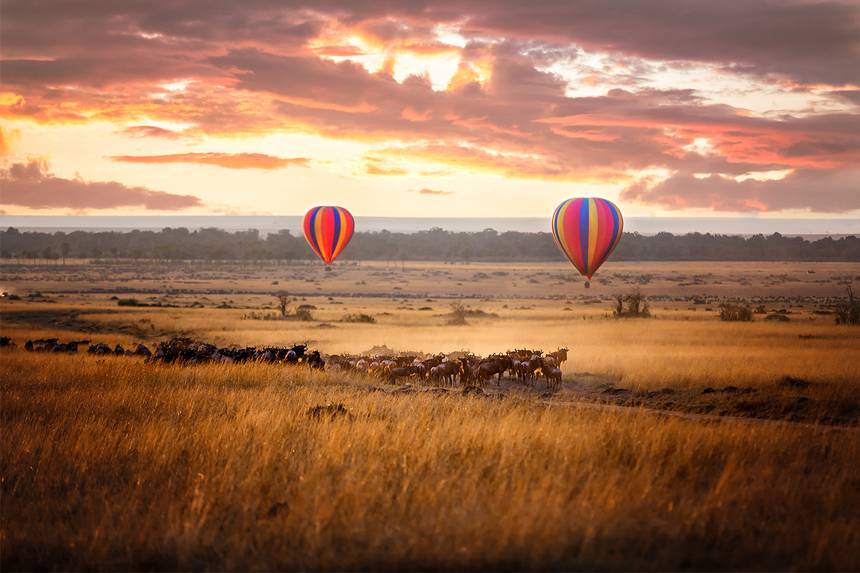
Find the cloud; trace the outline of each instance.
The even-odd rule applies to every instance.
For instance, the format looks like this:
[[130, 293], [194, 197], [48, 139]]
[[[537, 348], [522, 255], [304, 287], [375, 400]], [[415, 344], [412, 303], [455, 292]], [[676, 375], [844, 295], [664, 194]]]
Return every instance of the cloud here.
[[89, 182], [79, 179], [66, 179], [57, 177], [50, 173], [46, 162], [35, 160], [24, 163], [15, 163], [0, 172], [0, 204], [38, 209], [66, 208], [75, 209], [110, 209], [124, 207], [141, 207], [148, 210], [159, 210], [170, 211], [202, 206], [202, 202], [198, 197], [151, 190], [144, 187], [130, 187], [118, 182]]
[[716, 175], [698, 178], [690, 174], [679, 173], [657, 183], [639, 182], [624, 189], [621, 194], [622, 200], [653, 204], [673, 210], [696, 208], [735, 212], [759, 212], [792, 209], [808, 210], [821, 213], [836, 213], [860, 209], [860, 194], [856, 183], [860, 180], [860, 169], [849, 168], [827, 171], [808, 169], [799, 169], [780, 180], [764, 180], [746, 179], [741, 181]]
[[179, 139], [185, 136], [182, 131], [175, 131], [151, 125], [133, 125], [122, 130], [122, 133], [134, 137], [151, 137], [167, 139]]
[[109, 158], [115, 161], [134, 163], [160, 164], [173, 163], [188, 163], [210, 165], [232, 169], [258, 169], [271, 170], [278, 169], [293, 165], [302, 166], [307, 166], [309, 159], [300, 157], [292, 158], [284, 158], [258, 153], [221, 153], [210, 152], [206, 153], [189, 153], [158, 155], [139, 156], [133, 155], [113, 156]]
[[[860, 32], [857, 3], [834, 0], [811, 2], [801, 0], [689, 3], [684, 0], [655, 0], [646, 4], [635, 0], [622, 0], [609, 4], [602, 0], [530, 4], [515, 0], [477, 0], [466, 5], [454, 0], [408, 0], [401, 2], [302, 1], [285, 4], [254, 0], [237, 3], [186, 2], [108, 3], [96, 0], [85, 0], [46, 11], [25, 0], [5, 2], [2, 29], [6, 58], [27, 61], [27, 70], [5, 70], [17, 79], [23, 73], [51, 84], [74, 73], [96, 84], [120, 73], [127, 78], [166, 73], [179, 78], [194, 72], [202, 54], [218, 53], [220, 46], [268, 46], [280, 52], [300, 49], [331, 27], [342, 27], [376, 45], [406, 47], [413, 45], [427, 49], [451, 49], [439, 43], [433, 31], [438, 24], [457, 30], [466, 38], [504, 38], [566, 48], [572, 45], [610, 53], [669, 61], [706, 62], [758, 75], [784, 74], [802, 83], [827, 83], [838, 85], [860, 82], [857, 62]], [[356, 47], [320, 45], [319, 49], [341, 53]], [[45, 61], [59, 53], [67, 54], [62, 59]]]
[[419, 190], [418, 189], [417, 193], [423, 195], [438, 196], [442, 196], [451, 195], [455, 192], [449, 191], [438, 190], [427, 188], [423, 188]]
[[[46, 122], [116, 122], [128, 136], [170, 139], [296, 132], [375, 144], [380, 162], [364, 164], [367, 175], [407, 176], [399, 158], [454, 174], [481, 171], [505, 177], [622, 183], [635, 190], [626, 196], [659, 201], [665, 188], [634, 183], [642, 171], [659, 170], [694, 179], [695, 190], [705, 185], [695, 174], [713, 174], [712, 187], [749, 172], [794, 169], [795, 175], [766, 186], [790, 186], [799, 175], [843, 172], [860, 161], [860, 91], [860, 5], [851, 2], [798, 0], [697, 3], [693, 8], [686, 0], [545, 2], [526, 4], [513, 0], [477, 0], [467, 6], [453, 0], [273, 2], [252, 0], [240, 3], [182, 2], [108, 3], [86, 0], [44, 11], [24, 0], [5, 1], [2, 21], [4, 91], [0, 96], [0, 116]], [[181, 162], [235, 168], [275, 169], [305, 161], [258, 154], [183, 153], [157, 156], [124, 156], [116, 160], [151, 163]], [[442, 58], [450, 81], [444, 90], [422, 58]], [[778, 104], [786, 96], [796, 102], [789, 115]], [[688, 82], [682, 72], [691, 68], [704, 74]], [[751, 96], [758, 102], [755, 111], [742, 108]], [[188, 125], [182, 132], [153, 125]], [[690, 202], [709, 203], [693, 190]], [[783, 204], [767, 194], [768, 209]], [[821, 198], [810, 193], [810, 206]], [[416, 71], [403, 79], [403, 69]]]
[[0, 127], [0, 157], [4, 156], [9, 154], [10, 150], [10, 146], [9, 137], [5, 133], [2, 127]]
[[590, 49], [671, 61], [709, 62], [745, 72], [763, 75], [784, 74], [804, 83], [830, 83], [836, 85], [860, 82], [860, 68], [856, 64], [860, 51], [860, 7], [855, 3], [834, 1], [822, 2], [750, 0], [743, 2], [711, 2], [692, 5], [685, 0], [660, 0], [644, 3], [634, 0], [623, 0], [609, 4], [601, 0], [543, 4], [538, 7], [513, 0], [487, 2], [471, 3], [466, 16], [466, 27], [504, 36], [559, 42], [572, 42]]
[[407, 170], [397, 167], [381, 166], [372, 162], [368, 162], [365, 166], [365, 172], [370, 175], [389, 176], [400, 176], [408, 174]]

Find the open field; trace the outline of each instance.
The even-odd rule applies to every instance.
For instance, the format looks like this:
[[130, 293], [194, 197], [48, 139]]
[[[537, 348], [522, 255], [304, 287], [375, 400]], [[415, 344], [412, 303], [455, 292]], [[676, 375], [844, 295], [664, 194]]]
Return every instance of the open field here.
[[[342, 265], [330, 273], [312, 266], [127, 263], [91, 265], [71, 260], [68, 265], [3, 265], [0, 288], [20, 300], [0, 300], [0, 333], [18, 342], [18, 349], [2, 349], [3, 569], [350, 569], [393, 568], [857, 569], [860, 565], [860, 485], [854, 463], [860, 456], [860, 330], [834, 325], [830, 312], [846, 281], [860, 278], [860, 264], [830, 263], [613, 263], [587, 291], [567, 266], [415, 263]], [[396, 387], [359, 375], [262, 365], [168, 366], [144, 363], [140, 358], [26, 353], [20, 347], [29, 338], [90, 339], [115, 344], [154, 343], [178, 334], [226, 345], [309, 344], [325, 353], [362, 353], [383, 345], [396, 351], [490, 353], [514, 348], [571, 349], [560, 390], [528, 389], [508, 379], [477, 397], [416, 383]], [[637, 289], [650, 299], [652, 319], [611, 319], [612, 296]], [[744, 298], [760, 310], [750, 323], [720, 322], [717, 307], [724, 298]], [[291, 310], [307, 304], [311, 320], [279, 319], [276, 292], [289, 293]], [[310, 419], [308, 407], [342, 403], [349, 415]], [[460, 300], [470, 311], [464, 325], [449, 325], [451, 304]], [[348, 314], [370, 314], [376, 323], [344, 322]]]
[[[829, 569], [857, 569], [860, 544], [857, 509], [860, 499], [855, 463], [860, 451], [858, 433], [782, 425], [712, 424], [661, 418], [644, 412], [623, 414], [570, 407], [550, 407], [534, 399], [503, 400], [423, 393], [370, 392], [362, 380], [267, 366], [156, 367], [129, 360], [43, 355], [34, 360], [19, 352], [3, 359], [4, 570], [37, 568], [276, 569], [438, 568]], [[314, 421], [305, 414], [309, 406], [342, 402], [351, 415]]]

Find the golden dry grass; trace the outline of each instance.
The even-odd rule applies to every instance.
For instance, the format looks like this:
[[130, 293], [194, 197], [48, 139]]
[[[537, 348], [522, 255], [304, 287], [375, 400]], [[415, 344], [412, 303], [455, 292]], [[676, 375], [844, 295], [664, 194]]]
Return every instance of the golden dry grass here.
[[[857, 569], [860, 565], [860, 490], [856, 470], [860, 444], [857, 431], [756, 423], [708, 423], [664, 418], [633, 410], [622, 412], [546, 405], [536, 399], [492, 399], [371, 392], [365, 380], [268, 366], [164, 367], [126, 359], [38, 355], [15, 351], [2, 354], [2, 569], [133, 569], [302, 570], [515, 568], [520, 569]], [[309, 406], [342, 402], [353, 416], [317, 421], [306, 417]]]
[[[492, 352], [516, 347], [571, 348], [563, 389], [548, 401], [537, 391], [510, 391], [501, 399], [376, 388], [378, 380], [261, 365], [166, 367], [131, 358], [47, 355], [0, 349], [1, 563], [3, 569], [214, 569], [218, 570], [487, 569], [832, 569], [860, 570], [860, 482], [855, 468], [860, 442], [856, 425], [860, 403], [860, 339], [855, 328], [842, 328], [816, 313], [825, 297], [841, 294], [837, 281], [860, 274], [857, 264], [616, 264], [588, 291], [564, 282], [560, 265], [449, 265], [412, 263], [405, 272], [379, 264], [340, 267], [328, 276], [319, 269], [276, 265], [156, 265], [4, 266], [2, 287], [21, 294], [41, 290], [54, 302], [0, 301], [0, 334], [22, 342], [35, 337], [84, 338], [124, 345], [185, 333], [221, 344], [285, 344], [304, 340], [324, 352], [359, 352], [381, 343], [397, 350]], [[638, 409], [613, 409], [575, 400], [602, 399], [605, 385], [633, 390], [632, 398], [669, 388], [645, 405], [685, 411], [855, 424], [847, 429], [783, 423], [669, 417]], [[721, 323], [710, 303], [691, 303], [698, 295], [763, 296], [768, 310], [791, 309], [789, 323]], [[627, 292], [643, 273], [653, 277], [642, 291], [654, 297], [654, 319], [619, 321], [607, 318], [611, 292]], [[285, 289], [315, 308], [313, 322], [248, 320], [243, 314], [273, 311], [272, 289]], [[445, 326], [448, 304], [457, 299], [498, 316], [469, 319], [466, 326]], [[206, 308], [118, 308], [111, 294], [186, 306], [201, 301]], [[352, 416], [312, 421], [308, 407], [342, 402]], [[361, 312], [376, 316], [378, 324], [342, 324], [341, 315]], [[812, 382], [806, 389], [780, 387], [784, 375]], [[745, 394], [705, 393], [705, 388], [731, 386], [753, 390]]]

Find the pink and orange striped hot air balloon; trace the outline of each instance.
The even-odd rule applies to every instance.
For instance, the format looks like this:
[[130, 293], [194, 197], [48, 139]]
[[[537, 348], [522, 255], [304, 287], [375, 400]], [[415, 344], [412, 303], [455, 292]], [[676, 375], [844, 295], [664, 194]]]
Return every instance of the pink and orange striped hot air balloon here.
[[355, 225], [353, 217], [345, 208], [333, 206], [319, 206], [309, 210], [304, 217], [303, 228], [306, 240], [315, 253], [326, 265], [327, 269], [348, 244], [353, 234]]
[[[561, 203], [556, 209], [552, 218], [552, 233], [558, 246], [580, 273], [590, 280], [593, 275], [614, 250], [621, 239], [623, 227], [623, 217], [618, 207], [608, 200], [597, 198], [571, 198]], [[586, 287], [591, 286], [586, 281]]]

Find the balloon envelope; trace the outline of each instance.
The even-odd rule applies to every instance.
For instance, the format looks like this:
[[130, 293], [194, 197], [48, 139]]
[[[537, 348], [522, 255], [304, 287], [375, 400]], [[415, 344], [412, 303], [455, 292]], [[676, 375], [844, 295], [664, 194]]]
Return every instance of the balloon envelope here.
[[354, 220], [350, 212], [341, 207], [331, 206], [319, 206], [309, 210], [304, 217], [303, 228], [306, 240], [317, 255], [326, 265], [330, 265], [344, 249], [352, 237], [354, 229]]
[[553, 235], [558, 246], [580, 273], [590, 280], [592, 276], [613, 251], [619, 242], [622, 235], [623, 225], [623, 218], [618, 207], [608, 200], [597, 198], [572, 198], [563, 202], [556, 208], [551, 221]]

